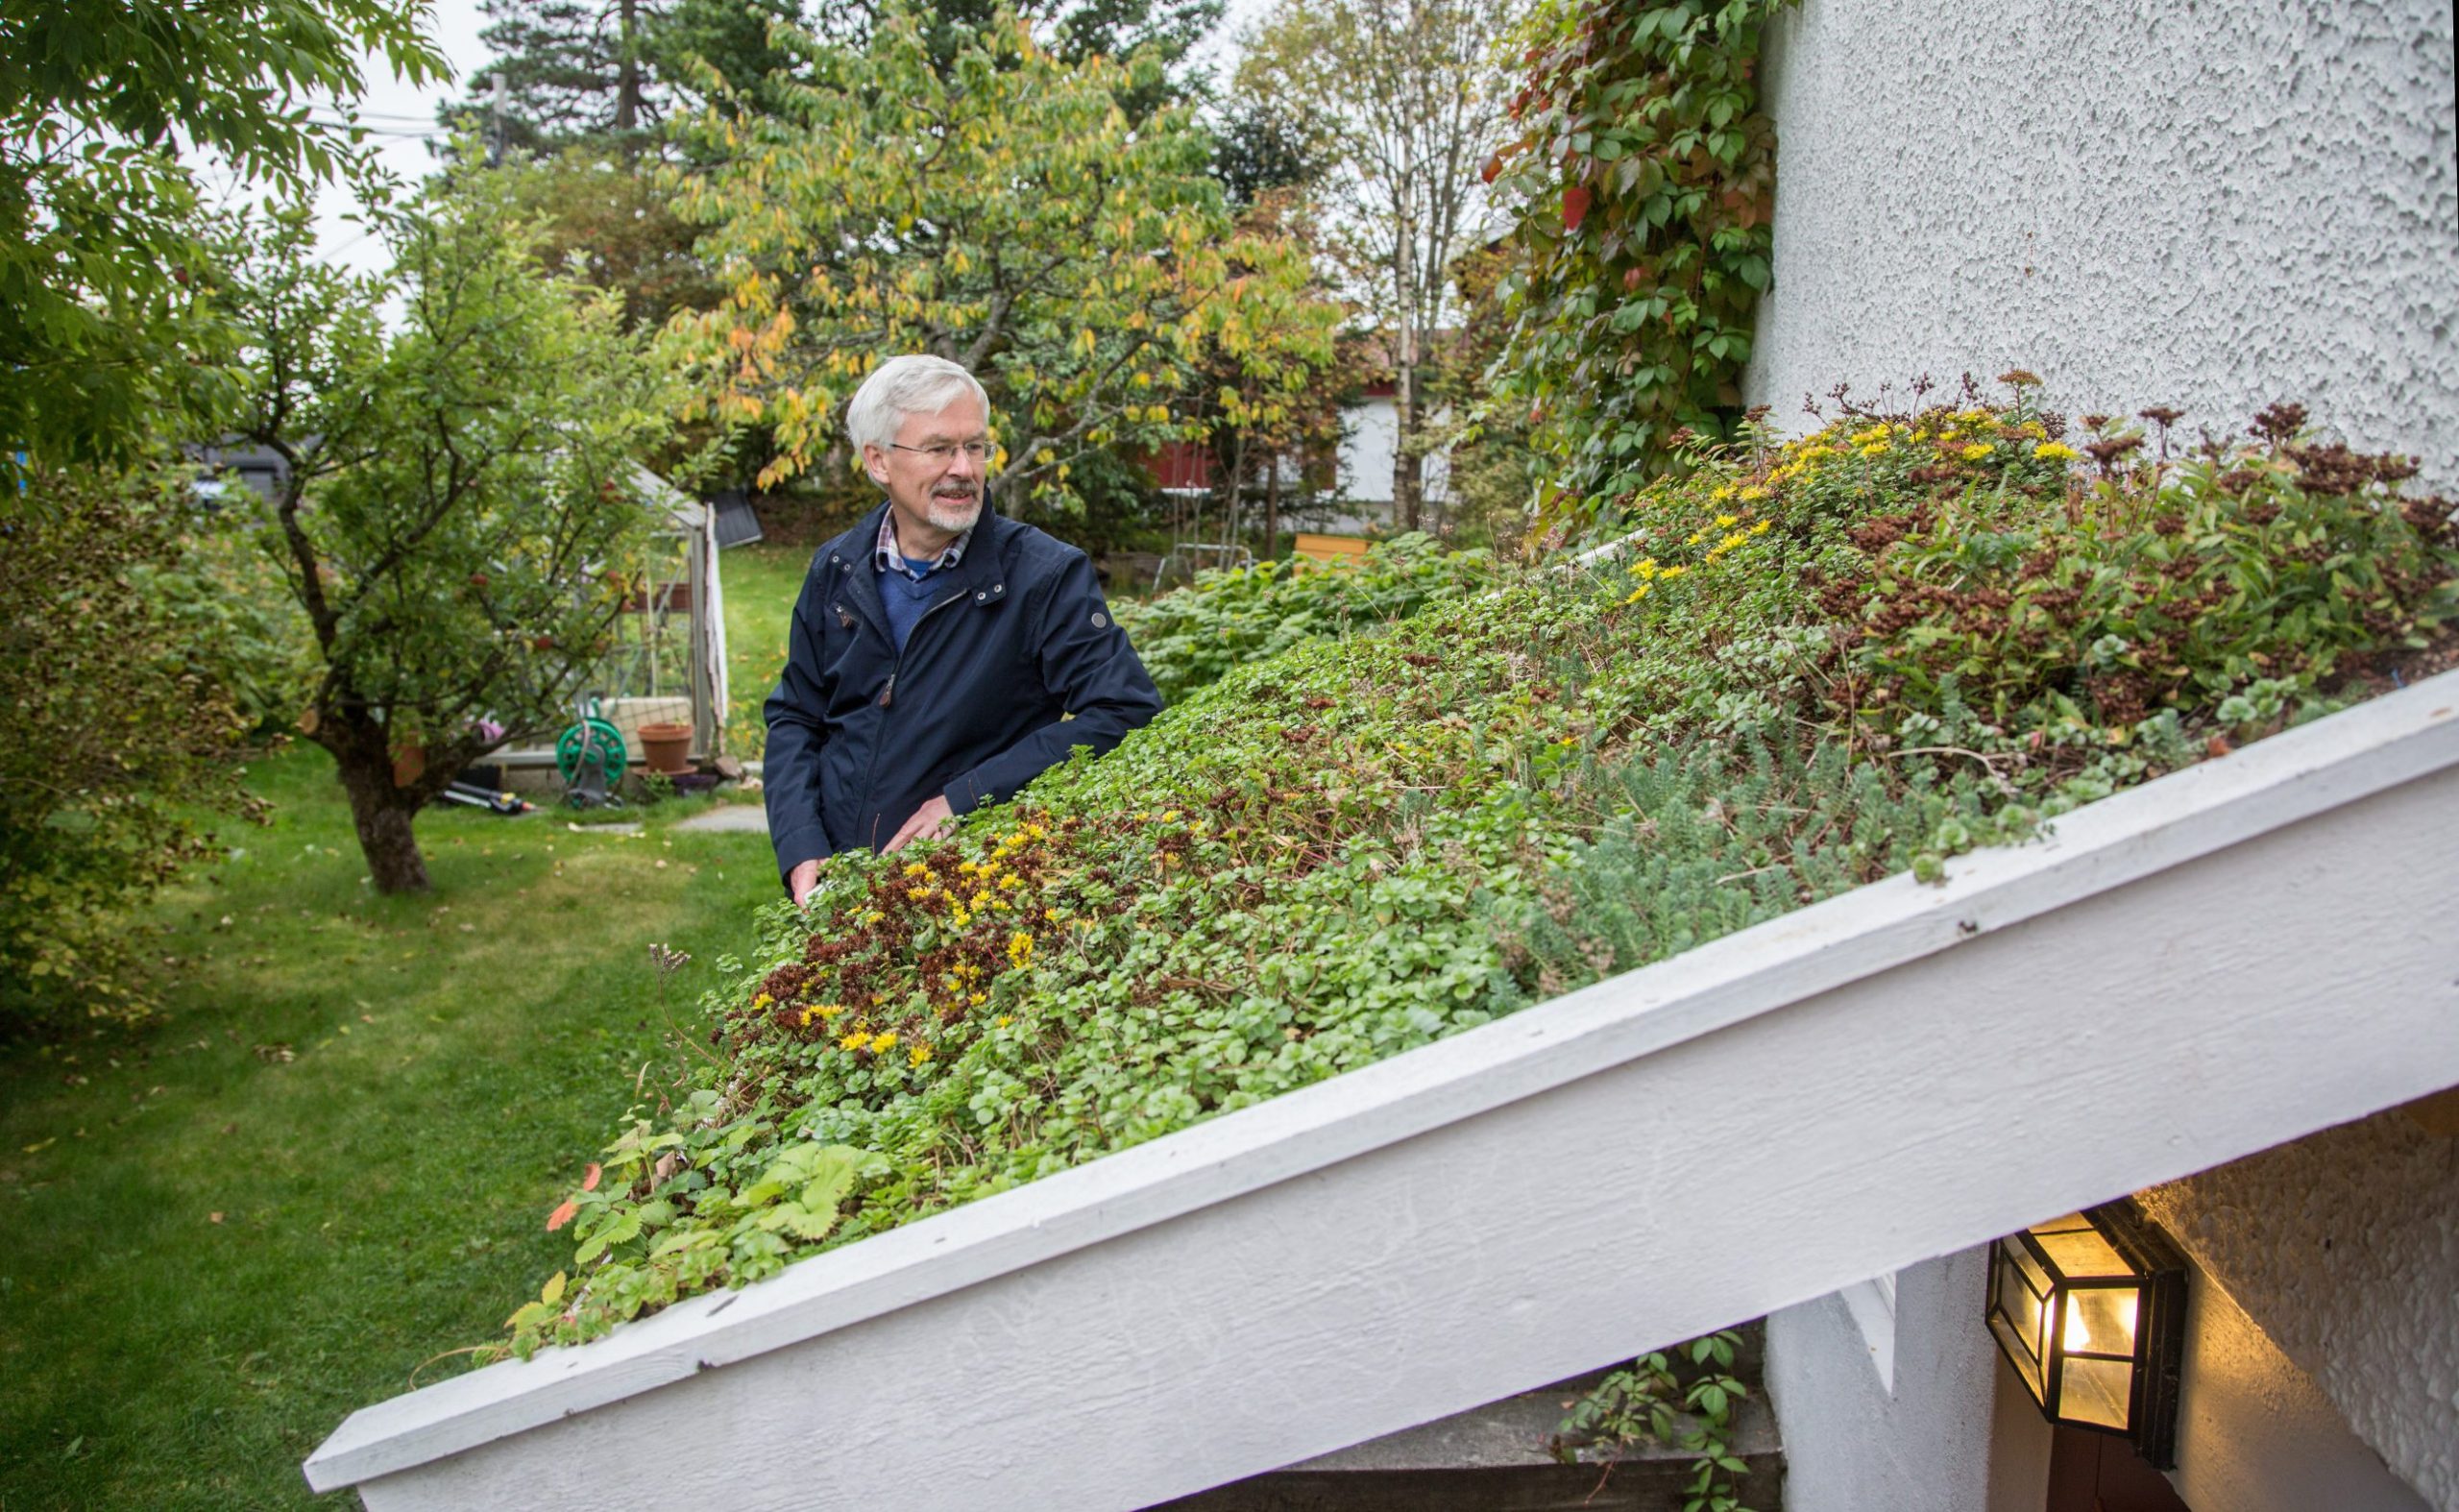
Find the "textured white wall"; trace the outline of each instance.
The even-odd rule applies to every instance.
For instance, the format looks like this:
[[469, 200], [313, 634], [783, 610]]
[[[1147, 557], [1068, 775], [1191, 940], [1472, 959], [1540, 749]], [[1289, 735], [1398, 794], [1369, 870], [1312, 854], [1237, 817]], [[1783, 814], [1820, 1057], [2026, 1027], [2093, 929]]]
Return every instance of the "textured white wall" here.
[[[1893, 1391], [1884, 1385], [1869, 1357], [1869, 1343], [1838, 1295], [1773, 1312], [1767, 1320], [1766, 1383], [1786, 1445], [1788, 1512], [2040, 1512], [2050, 1428], [2020, 1391], [2002, 1402], [1994, 1386], [1998, 1355], [1981, 1321], [1986, 1279], [1986, 1248], [1962, 1252], [1908, 1268], [1897, 1279], [1893, 1342], [1897, 1363]], [[2021, 1476], [1993, 1475], [1999, 1455], [2020, 1459], [2025, 1449], [2033, 1451], [2029, 1500], [2022, 1495]]]
[[2169, 1476], [2190, 1507], [2250, 1512], [2428, 1512], [2425, 1502], [2360, 1438], [2309, 1375], [2297, 1367], [2213, 1277], [2201, 1271], [2191, 1273], [2176, 1468]]
[[1933, 0], [1808, 0], [1777, 28], [1766, 80], [1780, 137], [1773, 290], [1762, 305], [1747, 394], [1797, 428], [1802, 399], [1846, 378], [1865, 398], [1883, 381], [2027, 368], [2045, 378], [2051, 403], [2075, 411], [2176, 403], [2198, 425], [2239, 427], [2266, 402], [2297, 399], [2360, 448], [2416, 452], [2438, 487], [2459, 484], [2459, 172], [2455, 164], [2451, 0], [2009, 0], [1944, 6]]
[[2397, 1110], [2320, 1134], [2146, 1193], [2146, 1207], [2259, 1326], [2399, 1477], [2437, 1508], [2459, 1512], [2459, 1139], [2430, 1134]]

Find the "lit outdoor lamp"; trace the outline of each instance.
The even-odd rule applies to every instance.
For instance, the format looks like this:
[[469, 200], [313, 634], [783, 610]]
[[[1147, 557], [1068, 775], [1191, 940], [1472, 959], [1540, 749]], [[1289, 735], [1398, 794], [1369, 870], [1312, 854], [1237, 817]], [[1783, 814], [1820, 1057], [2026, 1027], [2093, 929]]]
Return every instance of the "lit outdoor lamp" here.
[[1987, 1322], [2002, 1350], [2050, 1421], [2124, 1435], [2155, 1469], [2173, 1469], [2184, 1323], [2185, 1262], [2167, 1239], [2138, 1214], [2129, 1200], [2041, 1223], [1992, 1243]]

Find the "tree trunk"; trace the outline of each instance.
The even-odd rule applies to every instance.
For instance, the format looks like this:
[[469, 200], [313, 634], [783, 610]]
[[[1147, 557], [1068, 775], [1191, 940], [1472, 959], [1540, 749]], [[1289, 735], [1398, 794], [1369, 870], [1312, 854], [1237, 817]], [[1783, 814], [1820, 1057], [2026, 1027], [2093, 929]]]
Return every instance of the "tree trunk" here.
[[613, 127], [619, 133], [631, 133], [637, 125], [643, 95], [643, 84], [638, 42], [638, 0], [620, 0], [619, 45], [621, 51]]
[[1264, 514], [1262, 561], [1277, 560], [1278, 551], [1279, 455], [1276, 452], [1268, 458]]
[[1398, 312], [1397, 351], [1395, 359], [1396, 428], [1393, 485], [1395, 516], [1401, 531], [1416, 531], [1420, 524], [1419, 460], [1411, 454], [1417, 427], [1416, 370], [1418, 357], [1416, 322], [1419, 270], [1415, 269], [1415, 216], [1404, 184], [1398, 221], [1396, 286]]
[[428, 890], [430, 884], [411, 827], [418, 801], [417, 792], [398, 789], [393, 782], [393, 761], [383, 727], [369, 719], [355, 725], [332, 729], [331, 739], [319, 739], [334, 754], [363, 855], [376, 890], [387, 895]]

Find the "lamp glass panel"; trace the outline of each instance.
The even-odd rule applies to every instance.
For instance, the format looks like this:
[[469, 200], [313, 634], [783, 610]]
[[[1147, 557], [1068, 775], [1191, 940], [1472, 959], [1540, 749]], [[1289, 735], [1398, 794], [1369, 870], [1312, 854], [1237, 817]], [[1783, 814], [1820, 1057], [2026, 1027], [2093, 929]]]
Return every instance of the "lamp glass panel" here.
[[1999, 1339], [2004, 1353], [2035, 1402], [2044, 1402], [2045, 1394], [2040, 1363], [2024, 1346], [2018, 1332], [2001, 1311], [1990, 1316], [1989, 1326]]
[[2020, 1347], [2035, 1364], [2046, 1359], [2048, 1286], [2035, 1283], [2020, 1261], [2023, 1257], [2017, 1245], [2009, 1244], [2000, 1246], [1997, 1306]]
[[2068, 1352], [2134, 1356], [2139, 1291], [2133, 1286], [2118, 1287], [2079, 1287], [2068, 1293], [2061, 1341]]
[[2068, 1357], [2062, 1368], [2057, 1416], [2063, 1420], [2123, 1430], [2127, 1427], [2133, 1367], [2130, 1361]]
[[2018, 1266], [2026, 1280], [2025, 1285], [2034, 1296], [2045, 1296], [2054, 1283], [2054, 1280], [2021, 1238], [2011, 1238], [2001, 1242], [2001, 1253]]
[[2038, 1226], [2031, 1232], [2059, 1274], [2067, 1279], [2131, 1275], [2125, 1261], [2100, 1233], [2078, 1216], [2076, 1229]]

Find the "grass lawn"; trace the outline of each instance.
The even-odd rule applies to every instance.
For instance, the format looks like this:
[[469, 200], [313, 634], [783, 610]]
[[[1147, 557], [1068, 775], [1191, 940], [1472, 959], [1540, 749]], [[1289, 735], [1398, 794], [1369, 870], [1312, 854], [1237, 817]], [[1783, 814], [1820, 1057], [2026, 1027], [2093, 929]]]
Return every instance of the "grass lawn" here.
[[808, 548], [754, 544], [726, 549], [720, 559], [725, 611], [730, 710], [726, 732], [727, 750], [743, 759], [759, 758], [766, 743], [761, 705], [775, 685], [785, 661], [790, 617], [812, 553]]
[[[684, 1052], [664, 1016], [688, 1024], [716, 955], [749, 943], [748, 910], [778, 895], [764, 835], [666, 833], [683, 804], [646, 811], [645, 834], [575, 833], [550, 809], [515, 820], [461, 808], [430, 813], [417, 825], [436, 889], [426, 897], [383, 900], [369, 890], [328, 756], [304, 746], [256, 763], [249, 780], [278, 806], [271, 829], [239, 829], [242, 856], [167, 895], [157, 912], [172, 968], [164, 1019], [151, 1029], [0, 1051], [0, 1512], [54, 1508], [264, 1508], [311, 1503], [297, 1464], [350, 1410], [406, 1388], [413, 1369], [441, 1352], [496, 1338], [512, 1302], [569, 1258], [570, 1243], [542, 1225], [635, 1095], [653, 1104]], [[794, 567], [745, 573], [728, 552], [728, 596], [746, 624], [782, 626]], [[664, 1011], [646, 946], [663, 940], [697, 958], [666, 984]], [[427, 1366], [423, 1382], [463, 1367], [458, 1356]], [[768, 653], [747, 635], [738, 644], [756, 668]]]

